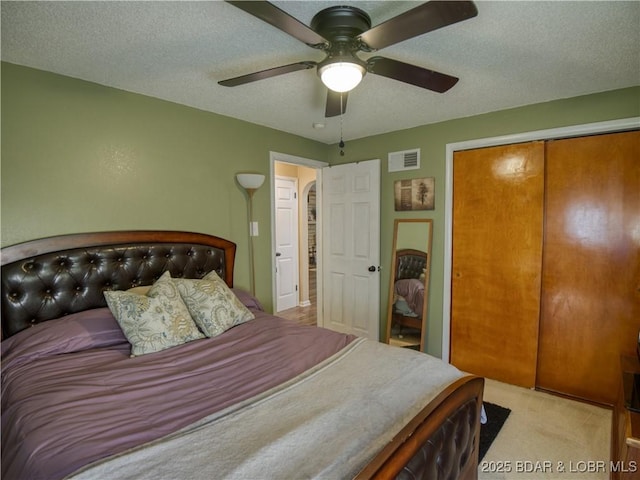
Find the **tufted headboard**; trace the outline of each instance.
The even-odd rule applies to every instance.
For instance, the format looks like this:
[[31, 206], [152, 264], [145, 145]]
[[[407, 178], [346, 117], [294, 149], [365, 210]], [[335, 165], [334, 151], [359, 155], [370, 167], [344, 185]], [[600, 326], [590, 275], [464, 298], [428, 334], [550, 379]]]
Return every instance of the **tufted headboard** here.
[[172, 277], [201, 278], [214, 269], [232, 288], [236, 244], [218, 237], [198, 233], [171, 231], [114, 231], [65, 235], [31, 241], [3, 248], [1, 260], [1, 304], [2, 338], [6, 338], [30, 326], [68, 314], [106, 306], [103, 290], [122, 290], [137, 286], [150, 285], [168, 270]]
[[414, 278], [416, 279], [420, 277], [426, 267], [427, 259], [427, 253], [422, 251], [413, 249], [399, 249], [396, 254], [396, 271], [395, 280], [408, 279]]

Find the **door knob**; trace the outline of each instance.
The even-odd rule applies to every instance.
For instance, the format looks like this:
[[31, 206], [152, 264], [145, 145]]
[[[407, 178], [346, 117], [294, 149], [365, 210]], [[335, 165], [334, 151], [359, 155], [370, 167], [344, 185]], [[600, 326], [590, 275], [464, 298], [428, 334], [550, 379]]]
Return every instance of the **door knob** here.
[[281, 253], [280, 252], [276, 252], [275, 256], [278, 257], [282, 256], [281, 255]]
[[374, 272], [376, 271], [376, 267], [372, 265], [372, 267], [371, 265], [368, 269], [369, 272]]

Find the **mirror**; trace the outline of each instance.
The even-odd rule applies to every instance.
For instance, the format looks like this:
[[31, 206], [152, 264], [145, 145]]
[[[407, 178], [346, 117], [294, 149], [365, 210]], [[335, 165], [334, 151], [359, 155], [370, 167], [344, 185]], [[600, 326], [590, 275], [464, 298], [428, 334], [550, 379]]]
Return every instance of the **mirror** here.
[[426, 339], [428, 306], [428, 297], [431, 256], [432, 230], [433, 219], [396, 219], [394, 223], [394, 231], [387, 322], [387, 332], [386, 339], [389, 344], [423, 351]]

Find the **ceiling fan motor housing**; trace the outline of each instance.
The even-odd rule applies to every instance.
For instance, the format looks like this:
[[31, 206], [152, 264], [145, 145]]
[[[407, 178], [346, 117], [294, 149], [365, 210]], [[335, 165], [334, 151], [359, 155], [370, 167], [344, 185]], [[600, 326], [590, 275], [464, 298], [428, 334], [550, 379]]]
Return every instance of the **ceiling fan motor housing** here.
[[371, 28], [371, 20], [368, 14], [362, 10], [355, 7], [347, 6], [333, 6], [318, 12], [313, 18], [311, 22], [311, 28], [332, 43], [352, 43], [357, 36]]

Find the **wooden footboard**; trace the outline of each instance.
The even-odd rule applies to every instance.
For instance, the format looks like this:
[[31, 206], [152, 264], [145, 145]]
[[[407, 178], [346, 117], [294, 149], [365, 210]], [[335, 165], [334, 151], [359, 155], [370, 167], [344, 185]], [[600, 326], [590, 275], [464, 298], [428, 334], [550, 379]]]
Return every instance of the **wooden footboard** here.
[[478, 458], [479, 450], [480, 416], [484, 383], [484, 378], [473, 376], [466, 376], [455, 382], [442, 392], [399, 432], [389, 444], [355, 477], [359, 480], [368, 479], [388, 479], [393, 478], [435, 480], [454, 479], [466, 480], [477, 479]]

